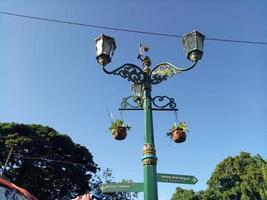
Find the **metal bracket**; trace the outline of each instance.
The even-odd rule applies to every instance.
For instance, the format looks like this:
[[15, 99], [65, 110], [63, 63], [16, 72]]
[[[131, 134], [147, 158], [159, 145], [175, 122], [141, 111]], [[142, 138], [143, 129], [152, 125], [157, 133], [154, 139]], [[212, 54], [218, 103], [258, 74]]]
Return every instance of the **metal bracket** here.
[[[150, 108], [154, 111], [178, 111], [178, 108], [177, 110], [175, 100], [176, 99], [165, 96], [156, 96], [152, 98], [151, 97], [151, 102], [152, 108]], [[123, 97], [121, 104], [121, 108], [118, 109], [121, 110], [144, 110], [143, 105], [143, 101], [144, 100], [140, 99], [137, 101], [133, 96], [129, 96], [124, 98]], [[131, 103], [127, 100], [131, 100], [134, 102], [132, 103]]]

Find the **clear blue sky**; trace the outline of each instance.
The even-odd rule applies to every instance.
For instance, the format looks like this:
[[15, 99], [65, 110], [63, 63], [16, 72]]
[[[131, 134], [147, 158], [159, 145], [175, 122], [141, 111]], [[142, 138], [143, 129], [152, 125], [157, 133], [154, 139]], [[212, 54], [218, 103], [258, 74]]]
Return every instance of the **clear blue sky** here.
[[[83, 27], [21, 18], [0, 14], [0, 94], [0, 121], [47, 125], [62, 133], [68, 134], [74, 141], [87, 147], [94, 156], [94, 161], [102, 168], [111, 168], [116, 181], [123, 179], [131, 179], [136, 182], [142, 182], [143, 173], [141, 160], [143, 140], [143, 113], [139, 111], [135, 112], [125, 112], [122, 117], [134, 128], [124, 142], [114, 141], [107, 131], [109, 123], [107, 107], [115, 117], [120, 117], [118, 108], [123, 97], [130, 95], [130, 83], [119, 77], [109, 76], [102, 72], [95, 59], [95, 49], [93, 40], [102, 33], [115, 37], [117, 45], [111, 68], [117, 67], [127, 62], [142, 64], [136, 59], [138, 52], [138, 46], [140, 42], [148, 44], [150, 48], [149, 54], [154, 65], [166, 60], [180, 66], [186, 66], [191, 63], [186, 60], [179, 38], [163, 37]], [[258, 154], [267, 159], [266, 143], [267, 139], [266, 107], [267, 93], [266, 79], [267, 75], [267, 45], [259, 45], [206, 41], [204, 51], [204, 56], [196, 68], [191, 71], [176, 76], [153, 88], [153, 95], [167, 95], [175, 98], [179, 109], [179, 119], [190, 122], [190, 131], [187, 142], [180, 144], [174, 143], [164, 135], [174, 121], [174, 114], [170, 112], [154, 112], [154, 129], [158, 160], [158, 172], [163, 173], [188, 174], [196, 176], [200, 181], [195, 185], [184, 185], [159, 183], [159, 200], [169, 200], [177, 186], [198, 191], [207, 187], [206, 183], [217, 163], [229, 156], [234, 156], [245, 150], [253, 155]], [[136, 1], [56, 0], [39, 1], [35, 0], [22, 1], [16, 0], [1, 0], [0, 11], [9, 12], [97, 25], [181, 35], [196, 29], [211, 38], [260, 41], [267, 42], [267, 2], [263, 0], [210, 1], [206, 0], [200, 1], [186, 0], [174, 1]]]

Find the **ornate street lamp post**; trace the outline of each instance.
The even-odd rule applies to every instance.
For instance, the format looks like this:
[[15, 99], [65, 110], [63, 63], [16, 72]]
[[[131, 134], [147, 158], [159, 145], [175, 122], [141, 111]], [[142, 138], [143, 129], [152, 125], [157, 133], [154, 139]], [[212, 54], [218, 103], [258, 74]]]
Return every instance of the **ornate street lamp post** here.
[[[110, 71], [106, 69], [106, 65], [110, 62], [116, 48], [116, 46], [114, 38], [104, 35], [99, 36], [95, 41], [96, 43], [96, 55], [97, 62], [101, 65], [104, 72], [109, 74], [117, 75], [132, 82], [132, 91], [133, 95], [122, 99], [122, 101], [120, 110], [144, 110], [145, 127], [144, 138], [143, 155], [142, 159], [144, 171], [144, 200], [157, 200], [158, 198], [156, 168], [157, 162], [156, 151], [154, 143], [153, 120], [152, 111], [177, 111], [176, 104], [173, 98], [170, 98], [166, 96], [156, 96], [152, 98], [151, 94], [152, 86], [160, 83], [173, 75], [192, 69], [202, 57], [205, 36], [196, 31], [192, 32], [187, 34], [183, 38], [182, 45], [186, 52], [187, 58], [193, 62], [192, 66], [185, 68], [179, 68], [168, 62], [164, 62], [157, 65], [152, 69], [150, 68], [151, 64], [150, 58], [142, 53], [138, 57], [142, 62], [142, 68], [139, 67], [133, 64], [127, 63], [115, 69]], [[133, 100], [134, 104], [128, 102], [129, 98]], [[160, 106], [158, 102], [164, 103], [166, 104]], [[142, 52], [148, 51], [148, 48], [145, 48]]]

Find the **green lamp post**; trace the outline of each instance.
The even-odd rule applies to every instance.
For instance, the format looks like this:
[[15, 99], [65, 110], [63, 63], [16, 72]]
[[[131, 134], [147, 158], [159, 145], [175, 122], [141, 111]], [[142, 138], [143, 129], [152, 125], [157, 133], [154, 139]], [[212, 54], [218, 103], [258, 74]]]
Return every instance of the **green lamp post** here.
[[[157, 163], [156, 150], [154, 142], [153, 121], [153, 111], [177, 111], [176, 104], [173, 98], [170, 98], [166, 96], [159, 96], [151, 97], [152, 85], [156, 85], [167, 79], [167, 78], [185, 71], [187, 71], [193, 68], [201, 58], [203, 53], [203, 48], [205, 36], [196, 31], [187, 34], [183, 37], [182, 44], [183, 47], [186, 52], [187, 58], [193, 62], [192, 66], [185, 68], [179, 68], [168, 62], [164, 62], [157, 65], [152, 69], [150, 68], [151, 64], [150, 58], [144, 54], [148, 51], [148, 48], [140, 44], [140, 53], [138, 57], [142, 62], [142, 68], [130, 63], [127, 63], [113, 70], [107, 70], [106, 65], [110, 62], [116, 48], [115, 40], [111, 37], [102, 34], [97, 38], [95, 39], [96, 45], [96, 56], [97, 62], [101, 65], [104, 72], [108, 74], [117, 75], [132, 82], [132, 95], [123, 99], [119, 110], [144, 110], [144, 125], [145, 123], [144, 138], [143, 155], [142, 159], [144, 172], [144, 200], [158, 200], [157, 179]], [[163, 106], [157, 102], [165, 102]], [[128, 100], [133, 100], [134, 104], [129, 102]]]

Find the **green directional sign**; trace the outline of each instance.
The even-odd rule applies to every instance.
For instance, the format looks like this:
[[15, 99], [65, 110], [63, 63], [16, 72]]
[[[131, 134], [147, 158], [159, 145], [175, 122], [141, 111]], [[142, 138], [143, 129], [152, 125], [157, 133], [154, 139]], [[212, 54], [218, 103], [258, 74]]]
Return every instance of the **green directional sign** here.
[[101, 185], [101, 189], [103, 193], [107, 193], [124, 192], [143, 192], [144, 190], [144, 184], [142, 183], [109, 183], [107, 184], [103, 184]]
[[187, 175], [180, 175], [170, 174], [166, 174], [158, 173], [157, 176], [157, 181], [160, 182], [174, 183], [191, 184], [196, 184], [198, 180], [196, 177]]

